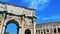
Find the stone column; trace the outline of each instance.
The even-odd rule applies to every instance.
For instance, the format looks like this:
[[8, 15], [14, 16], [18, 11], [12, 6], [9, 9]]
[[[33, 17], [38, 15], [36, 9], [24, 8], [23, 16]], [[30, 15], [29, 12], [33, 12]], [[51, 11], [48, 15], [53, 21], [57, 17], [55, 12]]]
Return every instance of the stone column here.
[[49, 34], [50, 32], [50, 26], [48, 26]]
[[4, 25], [2, 29], [2, 34], [6, 33], [5, 32], [5, 26], [7, 25]]
[[31, 34], [34, 34], [34, 30], [35, 29], [31, 28]]
[[21, 27], [22, 31], [22, 34], [24, 34], [24, 20], [25, 20], [23, 16], [22, 19], [22, 29]]
[[[43, 29], [45, 28], [42, 28], [42, 30], [43, 34], [44, 34], [44, 30]], [[43, 26], [42, 25], [42, 27], [43, 27]]]
[[32, 26], [33, 24], [34, 34], [36, 34], [36, 25], [35, 18], [33, 18], [33, 22]]
[[45, 34], [46, 32], [46, 25], [45, 27]]
[[58, 34], [58, 27], [56, 25], [56, 33]]
[[51, 33], [51, 26], [49, 26], [49, 33]]
[[41, 34], [41, 30], [40, 29], [40, 34]]
[[6, 15], [4, 13], [3, 16], [2, 24], [1, 27], [2, 25], [1, 34], [4, 34], [6, 24], [4, 24], [4, 19], [5, 21]]
[[20, 27], [19, 30], [19, 34], [22, 34], [21, 29]]
[[54, 34], [54, 28], [52, 28], [53, 30], [53, 34]]
[[2, 32], [0, 34], [2, 34], [3, 28], [4, 18], [2, 17], [1, 29], [0, 31]]
[[[34, 34], [36, 34], [36, 22], [35, 22], [35, 18], [33, 18], [33, 24], [32, 25], [33, 25], [33, 29], [34, 29]], [[34, 24], [34, 25], [33, 25]]]

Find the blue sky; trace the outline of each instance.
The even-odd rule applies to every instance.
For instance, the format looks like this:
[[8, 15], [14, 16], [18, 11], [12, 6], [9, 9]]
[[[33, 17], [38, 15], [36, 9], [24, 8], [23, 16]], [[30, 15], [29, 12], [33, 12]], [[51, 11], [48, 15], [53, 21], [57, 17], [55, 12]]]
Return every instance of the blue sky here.
[[60, 1], [59, 3], [60, 0], [12, 0], [14, 1], [10, 0], [0, 0], [1, 1], [5, 2], [16, 5], [23, 6], [25, 7], [37, 9], [35, 11], [36, 18], [37, 16], [36, 23], [39, 24], [50, 22], [60, 21], [60, 17], [59, 19], [60, 15]]
[[[16, 5], [22, 6], [30, 8], [32, 8], [36, 9], [35, 12], [36, 18], [37, 16], [36, 23], [39, 24], [51, 22], [55, 22], [60, 21], [60, 0], [12, 0], [14, 1], [10, 0], [0, 0], [0, 1], [5, 2]], [[11, 25], [10, 24], [10, 26], [11, 26]]]
[[13, 23], [9, 23], [11, 24], [8, 24], [6, 31], [7, 32], [9, 32], [11, 34], [17, 34], [17, 26]]
[[36, 23], [39, 24], [50, 22], [60, 21], [60, 17], [59, 19], [60, 15], [60, 1], [59, 3], [60, 0], [12, 0], [14, 1], [10, 0], [0, 0], [1, 1], [5, 2], [16, 5], [23, 6], [25, 7], [37, 9], [35, 11], [36, 18], [37, 16]]

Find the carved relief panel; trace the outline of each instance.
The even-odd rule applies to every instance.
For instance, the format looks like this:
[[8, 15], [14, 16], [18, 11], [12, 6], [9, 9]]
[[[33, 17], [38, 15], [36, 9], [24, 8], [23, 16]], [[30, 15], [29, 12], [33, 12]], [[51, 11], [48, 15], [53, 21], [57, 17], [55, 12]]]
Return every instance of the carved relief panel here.
[[27, 17], [28, 16], [33, 16], [33, 12], [34, 11], [30, 10], [29, 9]]
[[23, 26], [31, 28], [33, 24], [32, 25], [32, 20], [28, 18], [25, 18], [25, 25]]
[[33, 16], [33, 10], [24, 9], [24, 14], [27, 16]]
[[28, 26], [29, 25], [29, 21], [28, 18], [25, 18], [25, 26]]

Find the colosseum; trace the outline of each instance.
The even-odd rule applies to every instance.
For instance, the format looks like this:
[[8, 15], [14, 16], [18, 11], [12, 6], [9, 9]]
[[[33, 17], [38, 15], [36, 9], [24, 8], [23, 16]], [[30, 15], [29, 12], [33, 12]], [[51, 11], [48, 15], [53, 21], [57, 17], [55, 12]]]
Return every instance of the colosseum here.
[[50, 23], [38, 24], [36, 26], [36, 34], [60, 34], [60, 22], [48, 22]]

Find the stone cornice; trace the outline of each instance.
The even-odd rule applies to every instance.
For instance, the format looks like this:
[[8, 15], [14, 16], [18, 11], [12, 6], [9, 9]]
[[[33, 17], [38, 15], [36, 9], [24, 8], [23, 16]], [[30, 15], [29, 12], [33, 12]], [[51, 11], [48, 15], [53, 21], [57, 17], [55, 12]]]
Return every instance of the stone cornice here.
[[23, 6], [12, 4], [6, 2], [2, 2], [0, 1], [1, 4], [6, 4], [14, 6], [23, 8], [31, 10], [35, 10], [34, 11], [36, 10], [32, 8], [28, 8]]

